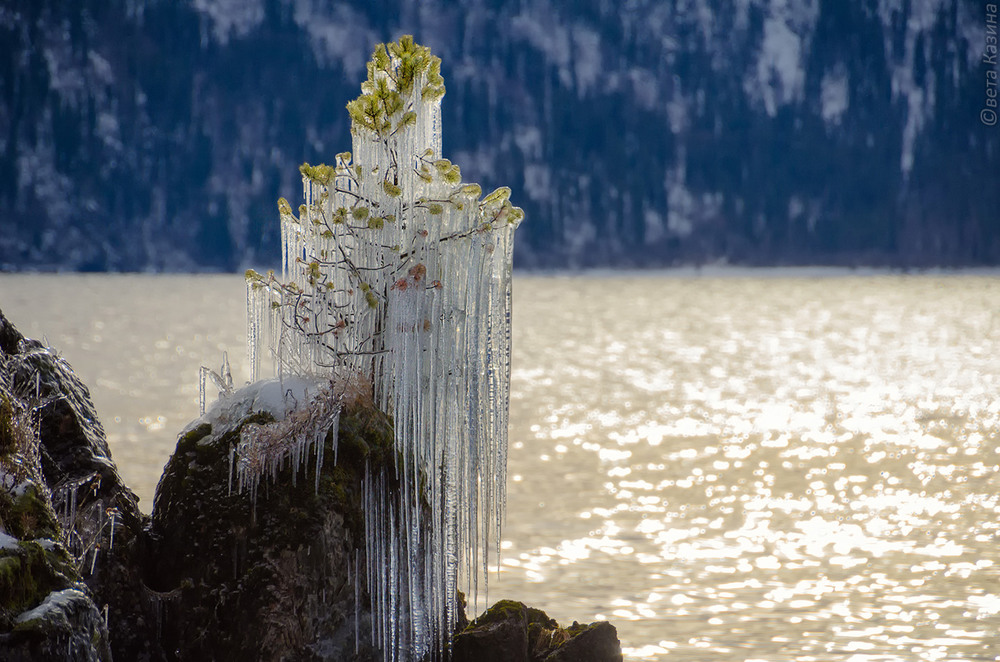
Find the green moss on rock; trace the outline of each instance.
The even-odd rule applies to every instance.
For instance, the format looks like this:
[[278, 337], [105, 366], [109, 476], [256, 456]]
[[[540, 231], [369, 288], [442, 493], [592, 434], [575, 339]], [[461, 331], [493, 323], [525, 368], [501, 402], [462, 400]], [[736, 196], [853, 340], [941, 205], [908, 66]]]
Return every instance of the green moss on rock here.
[[66, 660], [78, 660], [82, 662], [101, 662], [112, 658], [103, 617], [87, 594], [79, 588], [72, 587], [49, 593], [38, 606], [20, 616], [16, 625], [3, 639], [5, 659], [11, 662], [62, 662]]
[[575, 622], [568, 628], [562, 628], [544, 612], [512, 600], [501, 600], [493, 605], [454, 638], [452, 662], [620, 662], [622, 657], [616, 631], [609, 623], [601, 622], [584, 625]]
[[545, 662], [621, 662], [622, 654], [615, 627], [607, 621], [600, 621], [585, 625], [575, 623], [568, 628], [560, 630], [565, 635], [552, 637], [556, 640], [562, 639], [557, 644], [544, 651], [541, 659]]
[[0, 529], [6, 530], [9, 534], [19, 539], [31, 539], [46, 538], [58, 540], [60, 536], [60, 529], [47, 492], [35, 483], [28, 483], [19, 494], [14, 494], [4, 489], [0, 489]]
[[38, 541], [22, 541], [13, 546], [7, 546], [0, 550], [0, 631], [7, 631], [13, 626], [18, 615], [40, 604], [50, 592], [70, 587], [79, 577], [69, 555], [61, 545], [50, 543], [44, 546]]
[[[158, 542], [146, 575], [151, 588], [170, 595], [163, 626], [165, 649], [179, 651], [180, 658], [187, 659], [311, 659], [307, 648], [323, 638], [328, 644], [350, 631], [349, 649], [353, 652], [353, 610], [337, 613], [354, 593], [348, 581], [348, 569], [363, 548], [362, 482], [366, 465], [379, 472], [394, 466], [393, 433], [390, 419], [372, 407], [356, 403], [346, 406], [340, 417], [336, 461], [332, 433], [325, 437], [324, 462], [317, 481], [315, 454], [293, 476], [292, 467], [284, 466], [275, 477], [261, 476], [255, 504], [248, 493], [238, 493], [234, 479], [230, 494], [230, 451], [239, 443], [241, 431], [249, 424], [266, 425], [275, 420], [269, 413], [253, 413], [222, 430], [201, 424], [181, 437], [158, 486], [152, 519], [152, 538]], [[337, 601], [324, 605], [324, 593]]]
[[212, 433], [212, 425], [208, 423], [204, 423], [199, 425], [180, 437], [178, 441], [176, 452], [187, 452], [195, 449], [197, 443]]

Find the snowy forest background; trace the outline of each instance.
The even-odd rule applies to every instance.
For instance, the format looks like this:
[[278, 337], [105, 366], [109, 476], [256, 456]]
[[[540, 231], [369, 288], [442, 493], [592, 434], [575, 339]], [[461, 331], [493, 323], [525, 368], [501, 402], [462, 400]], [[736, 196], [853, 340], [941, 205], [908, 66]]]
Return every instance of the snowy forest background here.
[[655, 266], [723, 261], [742, 264], [859, 264], [909, 266], [1000, 264], [1000, 127], [981, 123], [989, 65], [983, 62], [988, 3], [973, 0], [291, 0], [3, 0], [0, 11], [0, 270], [230, 270], [278, 262], [277, 197], [300, 200], [299, 163], [328, 161], [351, 146], [346, 102], [356, 97], [373, 45], [410, 32], [442, 58], [447, 94], [443, 101], [444, 153], [485, 190], [508, 184], [528, 217], [518, 234], [515, 263], [520, 267]]

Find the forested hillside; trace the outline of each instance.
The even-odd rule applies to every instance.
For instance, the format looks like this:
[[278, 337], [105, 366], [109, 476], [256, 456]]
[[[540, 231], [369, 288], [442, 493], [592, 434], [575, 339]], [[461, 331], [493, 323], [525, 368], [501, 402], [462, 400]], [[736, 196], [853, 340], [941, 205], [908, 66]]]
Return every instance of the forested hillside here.
[[[275, 199], [300, 199], [299, 163], [322, 162], [351, 147], [346, 102], [356, 97], [373, 45], [408, 32], [444, 59], [444, 152], [486, 190], [507, 184], [526, 213], [514, 262], [521, 267], [652, 266], [684, 263], [960, 265], [1000, 263], [1000, 127], [983, 124], [989, 71], [995, 72], [996, 16], [979, 0], [391, 0], [339, 2], [324, 0], [14, 0], [0, 10], [0, 269], [141, 270], [226, 270], [275, 264], [279, 246]], [[992, 24], [994, 58], [986, 56]]]

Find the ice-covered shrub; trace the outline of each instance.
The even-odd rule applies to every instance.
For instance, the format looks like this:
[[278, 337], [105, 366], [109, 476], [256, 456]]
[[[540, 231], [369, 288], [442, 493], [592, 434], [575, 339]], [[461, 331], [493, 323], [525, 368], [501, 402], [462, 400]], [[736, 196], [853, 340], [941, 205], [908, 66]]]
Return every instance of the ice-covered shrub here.
[[[248, 345], [253, 380], [259, 377], [261, 358], [269, 351], [279, 374], [330, 375], [332, 387], [309, 407], [325, 407], [321, 420], [334, 422], [340, 396], [335, 384], [367, 383], [375, 405], [393, 417], [399, 473], [398, 490], [380, 476], [368, 475], [365, 492], [368, 581], [375, 618], [374, 634], [388, 659], [416, 659], [445, 640], [455, 622], [459, 587], [475, 593], [499, 534], [504, 507], [510, 365], [511, 264], [513, 234], [524, 213], [509, 202], [510, 189], [502, 188], [484, 197], [478, 184], [463, 184], [458, 166], [441, 156], [440, 102], [444, 92], [439, 59], [406, 35], [398, 42], [376, 47], [359, 97], [347, 105], [352, 121], [353, 153], [338, 154], [333, 165], [301, 166], [305, 201], [295, 211], [285, 199], [279, 200], [283, 259], [281, 275], [248, 271]], [[241, 445], [246, 484], [311, 443], [306, 430], [288, 434], [278, 428], [251, 428]]]

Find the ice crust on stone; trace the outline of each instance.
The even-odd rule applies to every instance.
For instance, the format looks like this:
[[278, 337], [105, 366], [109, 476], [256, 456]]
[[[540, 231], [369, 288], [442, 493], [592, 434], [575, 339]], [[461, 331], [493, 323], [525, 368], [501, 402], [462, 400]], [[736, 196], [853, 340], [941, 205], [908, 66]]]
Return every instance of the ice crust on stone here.
[[[267, 425], [248, 423], [241, 431], [240, 441], [235, 448], [235, 470], [239, 492], [249, 491], [254, 502], [260, 479], [265, 476], [276, 478], [278, 472], [288, 464], [292, 467], [293, 485], [299, 473], [305, 469], [311, 454], [315, 456], [315, 488], [319, 489], [319, 479], [324, 459], [324, 447], [327, 434], [333, 435], [332, 445], [336, 454], [339, 420], [345, 389], [334, 383], [323, 385], [312, 397], [307, 398], [308, 392], [303, 393], [302, 406], [296, 406], [296, 399], [286, 390], [284, 397], [287, 410], [281, 420]], [[233, 467], [230, 468], [230, 486], [231, 490]]]
[[328, 379], [312, 376], [289, 375], [282, 378], [271, 378], [256, 381], [237, 390], [229, 396], [212, 402], [201, 416], [191, 422], [181, 431], [180, 436], [185, 435], [205, 423], [212, 425], [213, 433], [223, 434], [254, 412], [265, 412], [271, 414], [278, 422], [284, 418], [290, 405], [308, 402], [311, 396], [317, 393], [328, 383]]
[[9, 535], [0, 529], [0, 550], [16, 550], [18, 546], [19, 540]]
[[82, 590], [74, 588], [69, 588], [58, 591], [54, 591], [48, 594], [41, 604], [20, 614], [16, 619], [16, 623], [23, 623], [38, 619], [54, 619], [58, 622], [68, 622], [64, 613], [73, 603], [89, 601], [86, 595]]
[[[355, 571], [366, 574], [373, 616], [372, 638], [387, 660], [416, 660], [441, 647], [455, 627], [459, 589], [475, 598], [493, 553], [499, 554], [500, 529], [505, 508], [510, 365], [511, 266], [513, 234], [524, 213], [509, 203], [509, 188], [482, 197], [479, 185], [462, 184], [457, 166], [441, 156], [441, 98], [444, 92], [439, 59], [405, 36], [399, 42], [376, 48], [359, 98], [347, 106], [352, 118], [353, 153], [337, 154], [335, 166], [302, 166], [305, 202], [295, 215], [287, 201], [279, 200], [282, 246], [282, 275], [248, 273], [248, 353], [253, 382], [258, 378], [263, 357], [270, 355], [280, 379], [328, 380], [327, 403], [312, 401], [322, 425], [335, 425], [344, 391], [336, 383], [365, 383], [376, 406], [392, 417], [397, 461], [395, 476], [367, 469], [364, 484], [366, 566]], [[275, 469], [247, 459], [268, 431], [249, 429], [237, 453], [240, 489], [255, 490], [256, 480]], [[302, 453], [323, 446], [303, 432], [284, 437], [293, 446], [270, 457], [272, 462], [302, 465]]]

